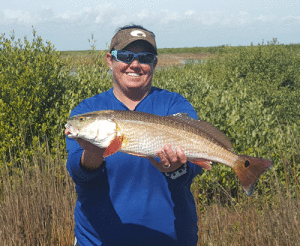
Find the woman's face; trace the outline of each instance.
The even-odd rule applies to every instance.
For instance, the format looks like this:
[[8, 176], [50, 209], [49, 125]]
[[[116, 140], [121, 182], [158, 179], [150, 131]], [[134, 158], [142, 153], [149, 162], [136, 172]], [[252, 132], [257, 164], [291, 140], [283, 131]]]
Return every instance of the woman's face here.
[[[112, 59], [112, 56], [109, 52], [107, 55], [107, 61], [113, 72], [113, 79], [114, 89], [120, 90], [125, 93], [127, 92], [131, 93], [142, 93], [150, 90], [153, 75], [157, 62], [157, 60], [151, 65], [139, 63], [136, 59], [131, 63], [129, 64]], [[145, 52], [149, 52], [149, 48], [147, 48], [147, 45], [142, 42], [135, 42], [126, 46], [125, 50], [131, 51], [135, 53]]]

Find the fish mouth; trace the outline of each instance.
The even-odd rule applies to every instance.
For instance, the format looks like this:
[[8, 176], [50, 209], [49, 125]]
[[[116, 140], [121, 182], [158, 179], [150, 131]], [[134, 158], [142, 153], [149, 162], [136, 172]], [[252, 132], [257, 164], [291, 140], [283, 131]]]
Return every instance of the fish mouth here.
[[68, 129], [69, 129], [70, 133], [66, 135], [70, 138], [73, 138], [78, 136], [79, 130], [73, 126], [73, 125], [68, 122], [65, 124], [65, 128]]
[[70, 129], [72, 125], [68, 122], [65, 124], [65, 128], [69, 128]]

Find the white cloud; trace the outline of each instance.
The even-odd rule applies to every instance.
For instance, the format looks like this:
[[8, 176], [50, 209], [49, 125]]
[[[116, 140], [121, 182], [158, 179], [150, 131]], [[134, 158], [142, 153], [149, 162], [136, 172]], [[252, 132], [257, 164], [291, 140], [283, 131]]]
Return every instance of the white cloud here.
[[14, 23], [23, 24], [27, 25], [27, 23], [33, 22], [33, 15], [30, 13], [25, 11], [19, 10], [15, 11], [9, 10], [4, 10], [3, 13], [3, 17], [0, 21], [4, 24], [9, 24]]
[[189, 16], [195, 15], [197, 13], [193, 10], [188, 10], [184, 12], [184, 15]]
[[[61, 18], [63, 20], [69, 20], [73, 21], [71, 20], [75, 21], [77, 19], [78, 13], [76, 13], [69, 11], [65, 11], [64, 13], [60, 13], [55, 16], [54, 16], [52, 20], [58, 19]], [[51, 21], [50, 19], [49, 21]]]
[[243, 11], [233, 14], [221, 11], [208, 12], [204, 13], [198, 13], [193, 10], [188, 10], [181, 13], [176, 11], [164, 10], [157, 12], [151, 12], [148, 10], [143, 10], [134, 14], [115, 8], [94, 8], [86, 7], [80, 11], [67, 11], [60, 13], [55, 13], [50, 7], [44, 8], [36, 12], [32, 12], [19, 10], [6, 10], [0, 11], [0, 14], [4, 17], [0, 19], [0, 23], [4, 24], [13, 23], [20, 25], [32, 25], [41, 24], [45, 22], [59, 22], [63, 25], [66, 20], [69, 24], [70, 21], [76, 23], [80, 22], [88, 24], [95, 23], [108, 23], [112, 21], [112, 25], [120, 25], [127, 21], [133, 21], [137, 19], [147, 23], [153, 20], [166, 24], [176, 21], [190, 20], [199, 24], [208, 26], [217, 25], [224, 25], [226, 26], [246, 24], [252, 23], [258, 20], [264, 22], [277, 22], [281, 20], [293, 19], [294, 20], [299, 20], [300, 16], [290, 16], [280, 17], [273, 15], [265, 15], [251, 16], [247, 11]]
[[[192, 9], [179, 11], [164, 9], [157, 11], [147, 9], [143, 9], [134, 13], [115, 7], [109, 4], [92, 8], [85, 6], [82, 10], [55, 12], [51, 7], [45, 7], [36, 11], [8, 10], [0, 10], [0, 19], [1, 33], [8, 33], [14, 28], [17, 35], [28, 35], [33, 24], [38, 34], [54, 43], [58, 49], [89, 49], [87, 40], [90, 36], [90, 33], [94, 33], [95, 39], [97, 39], [97, 48], [106, 48], [105, 42], [109, 42], [116, 28], [131, 23], [140, 24], [155, 32], [160, 47], [206, 46], [213, 46], [231, 43], [233, 45], [248, 45], [252, 42], [260, 42], [262, 38], [269, 40], [276, 36], [280, 42], [299, 42], [300, 20], [300, 15], [293, 16], [291, 15], [282, 16], [257, 14], [244, 10], [234, 12], [226, 11], [200, 12]], [[284, 40], [280, 40], [281, 35]]]

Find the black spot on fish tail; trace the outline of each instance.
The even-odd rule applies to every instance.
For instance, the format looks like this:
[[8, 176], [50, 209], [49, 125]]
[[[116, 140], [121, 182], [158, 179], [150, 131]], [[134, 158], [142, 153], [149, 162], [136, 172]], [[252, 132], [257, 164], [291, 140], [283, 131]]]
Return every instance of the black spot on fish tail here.
[[244, 164], [246, 168], [251, 165], [250, 164], [250, 163], [247, 159]]

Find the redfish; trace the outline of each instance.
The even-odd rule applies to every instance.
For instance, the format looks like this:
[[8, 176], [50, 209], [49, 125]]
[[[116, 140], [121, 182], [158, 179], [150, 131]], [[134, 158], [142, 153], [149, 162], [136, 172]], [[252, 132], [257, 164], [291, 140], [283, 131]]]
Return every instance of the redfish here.
[[70, 117], [67, 121], [66, 127], [70, 130], [69, 138], [81, 138], [101, 148], [106, 148], [104, 156], [112, 155], [118, 151], [133, 155], [147, 158], [152, 157], [158, 157], [157, 152], [166, 144], [170, 144], [173, 148], [178, 147], [182, 148], [189, 161], [202, 167], [209, 170], [211, 167], [208, 163], [215, 162], [227, 165], [232, 168], [238, 177], [243, 188], [248, 196], [252, 195], [256, 183], [261, 175], [269, 168], [274, 165], [271, 160], [235, 154], [231, 143], [227, 136], [211, 124], [203, 120], [196, 120], [183, 113], [163, 117], [147, 113], [132, 111], [103, 110], [83, 114]]

